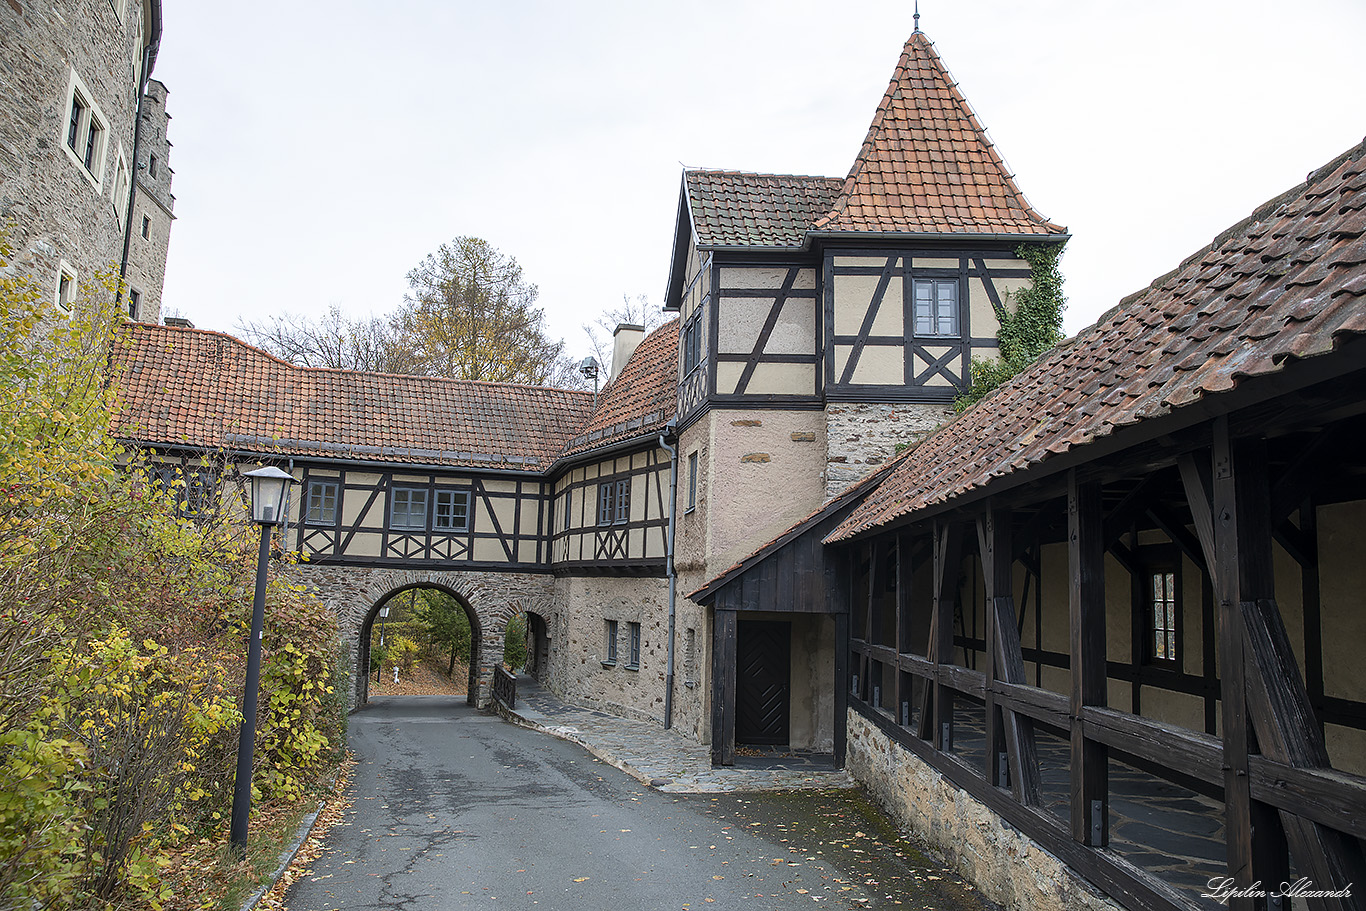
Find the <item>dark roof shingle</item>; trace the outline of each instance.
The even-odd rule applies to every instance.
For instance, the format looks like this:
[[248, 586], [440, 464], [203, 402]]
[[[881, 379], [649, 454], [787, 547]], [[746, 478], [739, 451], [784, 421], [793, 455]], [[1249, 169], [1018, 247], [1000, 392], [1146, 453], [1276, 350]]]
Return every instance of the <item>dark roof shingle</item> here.
[[826, 540], [843, 540], [897, 520], [918, 509], [942, 503], [1142, 421], [1148, 421], [1230, 391], [1245, 380], [1284, 370], [1288, 362], [1331, 354], [1352, 337], [1366, 334], [1366, 147], [1364, 142], [1310, 176], [1307, 182], [1260, 208], [1249, 220], [1218, 237], [1214, 243], [1050, 353], [923, 442]]
[[704, 248], [727, 247], [799, 247], [811, 226], [831, 209], [844, 182], [838, 178], [760, 174], [735, 171], [687, 170], [685, 174], [685, 187], [699, 246]]

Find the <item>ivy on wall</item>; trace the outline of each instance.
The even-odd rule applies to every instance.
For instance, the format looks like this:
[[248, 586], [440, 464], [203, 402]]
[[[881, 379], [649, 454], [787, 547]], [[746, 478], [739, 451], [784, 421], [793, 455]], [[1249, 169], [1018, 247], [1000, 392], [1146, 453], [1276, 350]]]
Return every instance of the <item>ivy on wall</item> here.
[[1059, 263], [1065, 244], [1030, 244], [1017, 247], [1016, 254], [1030, 264], [1031, 285], [1014, 293], [1014, 311], [1005, 307], [1012, 295], [1000, 304], [993, 304], [1000, 327], [997, 334], [999, 358], [973, 358], [971, 365], [972, 384], [965, 393], [955, 399], [955, 410], [962, 413], [997, 387], [1026, 368], [1041, 355], [1063, 341], [1062, 316], [1066, 303]]

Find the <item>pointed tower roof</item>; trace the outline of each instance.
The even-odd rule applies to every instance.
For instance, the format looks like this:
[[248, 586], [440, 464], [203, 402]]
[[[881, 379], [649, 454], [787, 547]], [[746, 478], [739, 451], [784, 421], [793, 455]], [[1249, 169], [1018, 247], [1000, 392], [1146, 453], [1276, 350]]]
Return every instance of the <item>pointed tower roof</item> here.
[[906, 43], [886, 93], [875, 114], [866, 138], [833, 209], [812, 226], [815, 233], [873, 233], [1029, 235], [1065, 235], [1066, 229], [1047, 220], [1028, 203], [971, 108], [923, 32], [916, 30]]

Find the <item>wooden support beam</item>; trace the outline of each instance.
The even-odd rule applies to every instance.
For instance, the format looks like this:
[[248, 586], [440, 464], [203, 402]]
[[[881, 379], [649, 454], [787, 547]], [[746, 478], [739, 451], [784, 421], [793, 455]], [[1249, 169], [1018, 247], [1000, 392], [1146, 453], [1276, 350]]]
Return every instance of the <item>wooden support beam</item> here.
[[[1211, 565], [1218, 614], [1224, 768], [1225, 814], [1228, 873], [1238, 888], [1251, 890], [1257, 881], [1279, 883], [1289, 877], [1284, 829], [1274, 809], [1251, 798], [1248, 774], [1248, 758], [1252, 745], [1248, 713], [1243, 626], [1239, 603], [1243, 597], [1260, 598], [1273, 596], [1268, 515], [1250, 499], [1252, 485], [1266, 481], [1263, 445], [1260, 467], [1254, 458], [1236, 458], [1226, 416], [1214, 420], [1210, 498], [1206, 499], [1204, 480], [1197, 465], [1184, 456], [1179, 464], [1201, 544], [1212, 543]], [[1265, 897], [1230, 900], [1230, 911], [1266, 910], [1269, 905]]]
[[985, 699], [988, 719], [987, 779], [1003, 786], [1001, 766], [1008, 765], [1008, 781], [1017, 799], [1029, 806], [1040, 805], [1041, 778], [1032, 718], [997, 705], [994, 687], [998, 681], [1018, 685], [1026, 685], [1024, 666], [1012, 592], [1013, 572], [1010, 514], [992, 503], [978, 524], [988, 607], [986, 620], [988, 649]]
[[[936, 520], [934, 527], [934, 563], [932, 572], [933, 602], [930, 637], [930, 660], [939, 666], [952, 664], [953, 634], [953, 620], [958, 572], [962, 557], [962, 530], [959, 524]], [[921, 739], [931, 739], [938, 750], [950, 750], [952, 741], [952, 693], [938, 677], [933, 686], [925, 688], [926, 697], [922, 706], [919, 729]]]
[[[913, 600], [912, 583], [913, 540], [909, 529], [903, 529], [897, 536], [897, 567], [895, 621], [895, 641], [897, 654], [911, 651], [910, 634], [912, 623], [911, 613]], [[894, 700], [892, 704], [898, 723], [909, 724], [910, 711], [909, 707], [912, 696], [911, 688], [903, 689], [900, 668], [893, 664], [894, 679], [893, 686]]]
[[733, 766], [735, 758], [735, 730], [736, 708], [737, 614], [735, 610], [714, 610], [712, 652], [713, 656], [712, 677], [712, 760], [713, 766]]
[[1068, 506], [1069, 611], [1071, 684], [1070, 697], [1071, 780], [1070, 785], [1070, 815], [1072, 836], [1078, 843], [1100, 847], [1108, 845], [1108, 747], [1087, 737], [1083, 725], [1083, 713], [1086, 706], [1106, 707], [1107, 701], [1106, 644], [1106, 610], [1104, 580], [1105, 539], [1099, 483], [1079, 483], [1075, 471], [1069, 471]]

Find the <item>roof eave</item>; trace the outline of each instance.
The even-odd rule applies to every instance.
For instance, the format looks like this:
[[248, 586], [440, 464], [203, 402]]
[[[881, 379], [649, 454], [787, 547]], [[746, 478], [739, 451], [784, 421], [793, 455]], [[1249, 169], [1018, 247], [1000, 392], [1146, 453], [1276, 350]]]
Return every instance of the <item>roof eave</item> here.
[[803, 245], [804, 250], [810, 248], [815, 242], [838, 241], [854, 241], [875, 239], [880, 243], [887, 241], [915, 242], [932, 241], [957, 241], [970, 240], [975, 241], [1024, 243], [1028, 242], [1063, 243], [1071, 239], [1071, 234], [1066, 232], [1041, 234], [1025, 233], [991, 233], [971, 232], [953, 233], [931, 232], [838, 231], [812, 230], [807, 233]]

